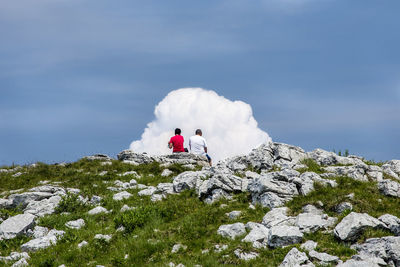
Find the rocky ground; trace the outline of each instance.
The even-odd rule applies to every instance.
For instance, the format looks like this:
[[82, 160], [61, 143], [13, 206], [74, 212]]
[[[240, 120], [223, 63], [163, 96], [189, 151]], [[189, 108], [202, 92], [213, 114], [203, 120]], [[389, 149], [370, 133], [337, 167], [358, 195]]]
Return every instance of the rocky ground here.
[[90, 156], [73, 163], [47, 164], [39, 163], [23, 166], [7, 166], [0, 168], [0, 265], [11, 266], [206, 266], [232, 265], [261, 266], [400, 266], [400, 159], [377, 164], [356, 156], [345, 157], [319, 149], [309, 152], [297, 147], [279, 143], [269, 143], [261, 146], [248, 154], [227, 159], [210, 168], [205, 158], [185, 153], [155, 157], [126, 150], [121, 152], [117, 161], [105, 155]]

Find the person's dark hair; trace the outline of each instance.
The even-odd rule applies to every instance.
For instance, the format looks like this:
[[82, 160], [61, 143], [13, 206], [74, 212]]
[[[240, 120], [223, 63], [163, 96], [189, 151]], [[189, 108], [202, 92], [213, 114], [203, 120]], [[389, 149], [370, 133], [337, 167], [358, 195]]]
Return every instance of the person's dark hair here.
[[181, 132], [181, 129], [177, 128], [175, 130], [175, 134], [179, 134], [180, 136]]
[[201, 129], [197, 129], [195, 132], [196, 135], [201, 135], [202, 133]]

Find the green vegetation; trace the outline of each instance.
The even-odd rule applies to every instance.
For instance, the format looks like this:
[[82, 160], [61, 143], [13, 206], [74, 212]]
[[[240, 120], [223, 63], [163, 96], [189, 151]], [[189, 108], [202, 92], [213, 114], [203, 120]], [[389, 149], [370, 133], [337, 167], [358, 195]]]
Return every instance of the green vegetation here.
[[[39, 219], [38, 225], [67, 232], [55, 246], [32, 253], [29, 262], [31, 266], [95, 266], [99, 264], [107, 266], [166, 266], [169, 262], [182, 263], [186, 266], [197, 264], [204, 266], [278, 266], [292, 246], [275, 249], [254, 249], [250, 243], [240, 242], [242, 237], [230, 241], [216, 234], [219, 225], [237, 222], [261, 222], [268, 209], [257, 205], [255, 209], [249, 209], [250, 197], [247, 193], [236, 194], [232, 200], [223, 200], [209, 205], [199, 200], [197, 194], [192, 190], [169, 196], [164, 200], [153, 203], [149, 197], [139, 197], [136, 189], [127, 189], [133, 194], [131, 198], [116, 202], [112, 198], [114, 192], [107, 189], [116, 179], [126, 182], [134, 178], [139, 184], [156, 185], [162, 182], [171, 182], [175, 175], [188, 170], [179, 164], [167, 167], [174, 173], [167, 177], [162, 177], [161, 173], [165, 168], [156, 163], [135, 166], [112, 160], [112, 165], [103, 165], [98, 161], [81, 160], [64, 166], [39, 163], [36, 167], [21, 166], [22, 175], [14, 178], [11, 173], [0, 173], [0, 192], [22, 188], [27, 189], [40, 185], [39, 181], [60, 182], [62, 187], [79, 188], [83, 197], [98, 195], [102, 197], [101, 205], [112, 212], [90, 216], [86, 213], [94, 206], [83, 205], [72, 193], [63, 198], [55, 213]], [[298, 196], [287, 204], [294, 216], [299, 213], [305, 204], [315, 204], [322, 200], [324, 211], [331, 216], [337, 216], [339, 222], [345, 215], [335, 214], [335, 205], [348, 200], [353, 204], [353, 210], [357, 212], [365, 212], [375, 217], [388, 213], [400, 217], [400, 199], [380, 195], [375, 182], [360, 182], [344, 177], [335, 177], [338, 187], [332, 188], [315, 183], [315, 190], [306, 196]], [[340, 242], [331, 234], [320, 231], [305, 235], [304, 240], [313, 240], [319, 243], [316, 250], [339, 256], [343, 261], [349, 258], [356, 252], [346, 243]], [[21, 244], [31, 239], [27, 237], [19, 237], [12, 240], [0, 240], [1, 256], [7, 255], [12, 251], [18, 251]], [[246, 262], [239, 259], [232, 253], [239, 248], [245, 252], [254, 251], [259, 253], [259, 258]], [[323, 169], [314, 160], [308, 159], [301, 162], [306, 166], [301, 172], [311, 171], [323, 174]], [[367, 238], [389, 235], [387, 231], [367, 229], [357, 242], [361, 242]], [[79, 230], [67, 229], [65, 222], [82, 218], [86, 221], [86, 226]], [[22, 211], [16, 210], [0, 210], [0, 214], [3, 220]], [[236, 220], [229, 220], [225, 213], [238, 209], [243, 212]], [[108, 234], [113, 236], [110, 242], [94, 239], [95, 234]], [[187, 246], [187, 250], [171, 253], [172, 247], [178, 243]], [[213, 247], [218, 244], [227, 244], [229, 249], [217, 253]], [[137, 171], [139, 178], [133, 175], [121, 176], [117, 175], [128, 171]], [[120, 213], [121, 207], [125, 204], [136, 209]], [[90, 245], [78, 249], [78, 244], [85, 240]], [[354, 199], [349, 198], [349, 193], [354, 193]], [[124, 231], [117, 230], [120, 226], [124, 226]], [[208, 248], [209, 253], [201, 253]], [[99, 174], [107, 170], [105, 175]]]
[[325, 172], [319, 164], [312, 159], [310, 159], [308, 158], [301, 161], [300, 163], [305, 165], [308, 167], [297, 170], [301, 173], [308, 172], [314, 172], [318, 174], [324, 173]]

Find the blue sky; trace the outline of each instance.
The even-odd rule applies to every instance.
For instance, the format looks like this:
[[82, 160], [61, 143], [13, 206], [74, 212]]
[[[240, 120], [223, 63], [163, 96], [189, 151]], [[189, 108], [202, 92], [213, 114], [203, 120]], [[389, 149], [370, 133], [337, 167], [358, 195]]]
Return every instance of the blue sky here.
[[85, 155], [100, 153], [115, 155], [141, 136], [146, 124], [154, 118], [154, 107], [171, 90], [184, 87], [201, 87], [213, 90], [231, 100], [241, 100], [250, 104], [261, 129], [268, 132], [274, 141], [289, 143], [310, 150], [317, 148], [343, 150], [375, 160], [400, 159], [400, 43], [398, 11], [400, 7], [400, 1], [341, 0], [167, 1], [40, 0], [22, 1], [1, 1], [0, 9], [0, 165], [17, 163], [73, 161]]

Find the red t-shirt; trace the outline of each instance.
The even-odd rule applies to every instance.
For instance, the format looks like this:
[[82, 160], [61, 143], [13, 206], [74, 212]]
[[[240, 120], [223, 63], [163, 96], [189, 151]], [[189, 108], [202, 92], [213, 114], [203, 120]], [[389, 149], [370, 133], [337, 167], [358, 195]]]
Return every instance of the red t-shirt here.
[[172, 137], [171, 136], [170, 143], [174, 144], [173, 145], [173, 152], [185, 152], [183, 144], [184, 144], [184, 140], [183, 136], [179, 135], [176, 135]]

